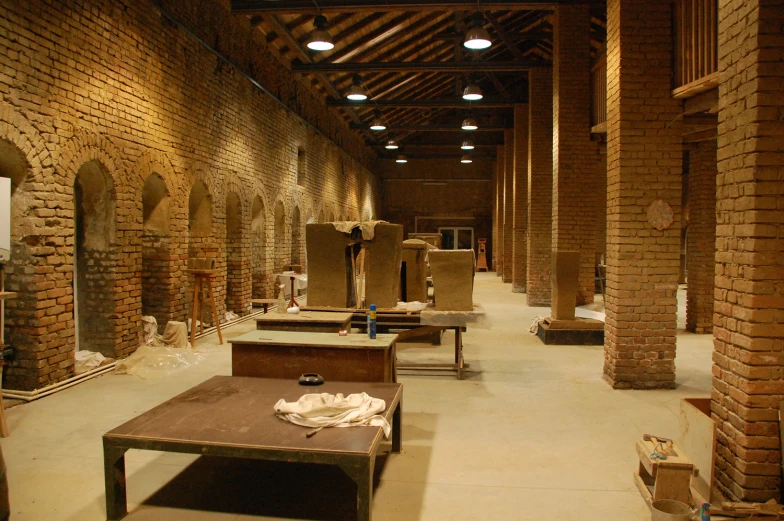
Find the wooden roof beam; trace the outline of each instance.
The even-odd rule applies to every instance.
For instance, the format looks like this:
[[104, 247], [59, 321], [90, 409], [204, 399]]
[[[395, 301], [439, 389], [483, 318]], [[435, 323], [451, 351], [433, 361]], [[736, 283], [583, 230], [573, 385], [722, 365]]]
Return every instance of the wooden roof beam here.
[[469, 102], [459, 98], [457, 99], [433, 99], [377, 100], [355, 101], [340, 99], [327, 99], [327, 105], [335, 107], [354, 107], [358, 108], [363, 107], [373, 108], [377, 106], [383, 108], [387, 107], [404, 108], [458, 108], [467, 110], [474, 109], [488, 109], [507, 108], [514, 107], [515, 101], [483, 101]]
[[[480, 126], [477, 130], [469, 131], [465, 131], [460, 128], [460, 124], [458, 123], [452, 126], [438, 125], [412, 125], [394, 126], [389, 130], [396, 131], [436, 132], [459, 132], [469, 136], [471, 132], [501, 132], [513, 129], [513, 127], [499, 126]], [[368, 125], [351, 123], [349, 128], [357, 130], [365, 130], [369, 128]]]
[[503, 62], [478, 61], [460, 62], [408, 62], [364, 63], [343, 63], [337, 64], [309, 63], [292, 65], [292, 72], [301, 73], [343, 73], [350, 72], [354, 73], [373, 72], [425, 72], [464, 73], [489, 71], [498, 72], [509, 72], [524, 71], [544, 65], [544, 62], [537, 60], [525, 60], [527, 61]]
[[352, 58], [369, 48], [375, 46], [394, 35], [398, 33], [404, 29], [403, 23], [411, 18], [411, 13], [405, 13], [356, 40], [349, 45], [337, 52], [330, 55], [326, 56], [325, 61], [332, 63], [340, 63]]
[[493, 13], [487, 11], [483, 13], [485, 17], [490, 23], [498, 34], [502, 41], [511, 52], [515, 60], [520, 61], [526, 60], [523, 54], [512, 39], [509, 34]]
[[[231, 0], [232, 11], [239, 13], [265, 13], [294, 14], [305, 13], [314, 14], [334, 12], [377, 12], [400, 11], [444, 11], [460, 9], [469, 10], [475, 10], [477, 5], [476, 0], [452, 0], [423, 2], [415, 0], [386, 0], [382, 2], [370, 0], [320, 0], [317, 5], [311, 0], [285, 0], [279, 1], [257, 0]], [[482, 10], [554, 10], [557, 5], [586, 4], [594, 4], [596, 0], [528, 0], [518, 3], [512, 3], [500, 1], [490, 2], [484, 2], [480, 5]]]

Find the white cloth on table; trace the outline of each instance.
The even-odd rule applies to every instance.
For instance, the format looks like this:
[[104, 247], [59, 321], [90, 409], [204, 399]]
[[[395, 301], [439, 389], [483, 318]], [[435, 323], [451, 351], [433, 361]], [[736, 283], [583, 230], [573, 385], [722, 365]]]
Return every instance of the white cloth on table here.
[[332, 223], [335, 229], [340, 232], [351, 235], [354, 229], [360, 228], [361, 240], [368, 241], [373, 240], [375, 233], [375, 226], [380, 223], [386, 223], [387, 221], [380, 220], [378, 221], [365, 221], [361, 222], [357, 221], [338, 221]]
[[281, 419], [297, 425], [315, 428], [338, 427], [374, 426], [382, 428], [386, 439], [390, 435], [391, 427], [386, 419], [381, 415], [387, 408], [384, 400], [370, 397], [366, 392], [348, 395], [344, 397], [341, 393], [334, 395], [327, 393], [304, 394], [297, 402], [287, 402], [281, 398], [274, 406], [275, 413]]

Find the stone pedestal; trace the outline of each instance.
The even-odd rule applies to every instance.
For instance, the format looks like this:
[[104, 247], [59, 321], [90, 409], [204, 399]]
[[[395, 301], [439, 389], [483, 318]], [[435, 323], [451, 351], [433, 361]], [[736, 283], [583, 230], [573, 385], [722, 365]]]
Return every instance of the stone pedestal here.
[[553, 344], [564, 345], [604, 345], [604, 322], [599, 320], [584, 318], [574, 318], [570, 320], [560, 320], [549, 317], [540, 322], [537, 335], [544, 344], [549, 345]]

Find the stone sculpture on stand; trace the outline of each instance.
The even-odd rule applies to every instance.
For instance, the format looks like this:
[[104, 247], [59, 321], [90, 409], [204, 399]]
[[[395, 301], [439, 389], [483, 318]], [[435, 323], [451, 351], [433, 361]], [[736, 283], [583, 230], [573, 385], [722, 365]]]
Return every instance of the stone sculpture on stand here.
[[473, 311], [473, 288], [475, 268], [474, 250], [431, 250], [428, 255], [433, 280], [435, 300], [435, 310], [440, 311]]

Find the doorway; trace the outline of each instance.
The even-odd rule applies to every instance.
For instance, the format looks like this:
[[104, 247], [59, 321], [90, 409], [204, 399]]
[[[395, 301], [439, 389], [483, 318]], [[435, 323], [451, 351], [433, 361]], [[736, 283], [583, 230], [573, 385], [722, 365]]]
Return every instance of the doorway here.
[[441, 249], [447, 250], [470, 249], [474, 249], [474, 229], [471, 227], [439, 227], [438, 230], [441, 237]]

